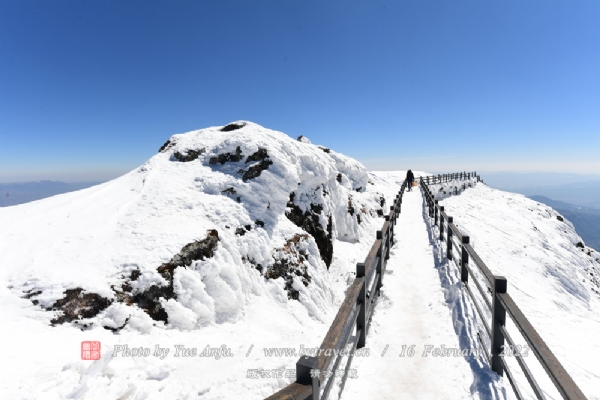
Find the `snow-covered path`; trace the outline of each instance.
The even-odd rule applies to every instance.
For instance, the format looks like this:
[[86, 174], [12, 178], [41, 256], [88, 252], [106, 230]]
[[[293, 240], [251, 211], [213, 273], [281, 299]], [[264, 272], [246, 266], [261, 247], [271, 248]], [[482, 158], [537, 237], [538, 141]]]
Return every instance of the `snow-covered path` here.
[[[447, 348], [459, 349], [459, 340], [453, 325], [453, 318], [446, 302], [443, 287], [440, 282], [439, 267], [422, 213], [422, 195], [418, 189], [404, 194], [402, 210], [395, 228], [396, 243], [391, 250], [380, 298], [373, 317], [370, 331], [367, 337], [367, 346], [370, 350], [370, 357], [356, 357], [351, 367], [357, 370], [358, 379], [348, 379], [341, 399], [446, 399], [481, 398], [471, 364], [474, 360], [459, 356], [433, 356], [435, 349]], [[482, 398], [504, 398], [504, 392], [498, 382], [491, 383], [491, 388]], [[493, 390], [496, 384], [499, 390]]]

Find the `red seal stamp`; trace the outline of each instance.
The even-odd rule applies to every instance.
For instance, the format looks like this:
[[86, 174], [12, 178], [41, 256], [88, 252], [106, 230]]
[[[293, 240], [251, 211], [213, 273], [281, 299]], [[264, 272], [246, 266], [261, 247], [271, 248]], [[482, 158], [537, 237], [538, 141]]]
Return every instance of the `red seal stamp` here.
[[81, 360], [99, 360], [101, 357], [101, 343], [98, 341], [81, 341]]

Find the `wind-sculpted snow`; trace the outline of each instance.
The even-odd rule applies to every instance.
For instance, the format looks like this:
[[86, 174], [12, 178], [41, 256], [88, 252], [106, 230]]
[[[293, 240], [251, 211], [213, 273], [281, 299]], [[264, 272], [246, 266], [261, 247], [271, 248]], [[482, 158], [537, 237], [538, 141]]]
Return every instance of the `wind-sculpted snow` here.
[[[24, 296], [34, 292], [28, 299], [48, 309], [64, 298], [66, 290], [80, 288], [82, 293], [113, 303], [94, 318], [86, 314], [85, 326], [104, 325], [108, 328], [120, 328], [135, 315], [145, 315], [179, 329], [197, 329], [215, 323], [234, 322], [240, 318], [251, 296], [265, 294], [284, 303], [298, 299], [314, 318], [320, 319], [318, 309], [332, 307], [327, 270], [332, 260], [335, 241], [358, 242], [363, 234], [360, 222], [381, 215], [380, 195], [367, 189], [368, 173], [360, 163], [331, 150], [327, 152], [307, 140], [299, 141], [249, 122], [237, 122], [224, 127], [215, 127], [172, 136], [147, 163], [118, 179], [86, 190], [0, 211], [0, 219], [3, 223], [0, 258], [5, 276], [15, 293]], [[219, 244], [208, 256], [178, 264], [173, 261], [181, 250], [202, 239], [211, 230], [218, 232]], [[290, 240], [306, 233], [310, 234], [301, 257], [294, 257], [295, 266], [288, 258], [278, 258]], [[352, 199], [355, 208], [349, 213], [347, 199]], [[282, 272], [283, 265], [299, 274]], [[326, 300], [317, 304], [314, 297]], [[141, 314], [134, 310], [138, 307], [145, 311]], [[16, 249], [26, 249], [26, 256]]]
[[[363, 260], [383, 222], [385, 200], [380, 191], [396, 192], [399, 188], [374, 178], [359, 162], [311, 143], [306, 137], [298, 140], [246, 121], [171, 136], [146, 163], [116, 180], [83, 190], [0, 210], [0, 312], [3, 316], [3, 339], [0, 346], [4, 359], [3, 380], [0, 390], [14, 398], [265, 398], [294, 378], [246, 379], [248, 369], [294, 368], [296, 358], [263, 358], [261, 347], [284, 345], [317, 346], [325, 335], [353, 276], [356, 263]], [[103, 357], [97, 361], [80, 360], [81, 341], [101, 340]], [[176, 346], [196, 348], [200, 354], [207, 345], [213, 348], [203, 356], [186, 358], [176, 354]], [[153, 349], [148, 357], [114, 352], [124, 346]], [[171, 350], [167, 357], [154, 356], [156, 346]], [[214, 357], [218, 348], [227, 348], [230, 356]]]

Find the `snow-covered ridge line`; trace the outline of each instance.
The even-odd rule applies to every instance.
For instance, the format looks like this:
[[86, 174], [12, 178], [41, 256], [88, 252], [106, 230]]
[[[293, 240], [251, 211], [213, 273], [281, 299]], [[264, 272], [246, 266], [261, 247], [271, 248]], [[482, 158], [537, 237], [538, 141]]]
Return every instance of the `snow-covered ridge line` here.
[[[50, 320], [50, 324], [74, 323], [85, 329], [96, 326], [119, 331], [128, 325], [142, 331], [158, 326], [189, 330], [239, 320], [251, 296], [265, 292], [279, 303], [287, 303], [281, 293], [289, 300], [299, 300], [314, 318], [320, 318], [317, 310], [323, 306], [317, 297], [332, 298], [326, 273], [332, 263], [334, 240], [358, 243], [369, 220], [383, 216], [384, 198], [372, 189], [373, 185], [365, 168], [358, 162], [332, 150], [312, 144], [306, 137], [296, 139], [247, 121], [237, 121], [222, 127], [212, 127], [173, 136], [142, 166], [119, 178], [93, 188], [2, 211], [0, 217], [5, 225], [18, 225], [26, 216], [38, 213], [52, 216], [55, 209], [60, 211], [45, 226], [52, 227], [57, 220], [63, 225], [50, 235], [45, 227], [38, 242], [62, 241], [55, 246], [61, 250], [47, 258], [35, 255], [36, 264], [14, 257], [7, 262], [11, 270], [12, 287], [25, 298], [44, 310], [61, 314]], [[102, 253], [98, 243], [118, 243], [113, 252]], [[62, 274], [51, 273], [53, 264], [67, 265]], [[143, 318], [144, 328], [135, 322]], [[94, 231], [100, 232], [101, 236], [88, 234]]]
[[[490, 351], [486, 351], [492, 370], [502, 377], [505, 372], [513, 389], [520, 399], [522, 398], [514, 375], [508, 367], [504, 352], [506, 348], [518, 349], [508, 332], [506, 325], [506, 314], [510, 317], [520, 333], [532, 350], [563, 398], [568, 399], [585, 399], [586, 397], [544, 341], [507, 291], [507, 278], [494, 275], [472, 246], [470, 236], [458, 228], [443, 206], [439, 205], [437, 198], [449, 196], [474, 185], [482, 180], [477, 174], [455, 173], [420, 180], [428, 216], [433, 222], [432, 228], [438, 227], [437, 238], [446, 248], [446, 258], [454, 263], [460, 271], [461, 280], [475, 306], [490, 339]], [[543, 393], [520, 353], [510, 354], [515, 356], [522, 371], [534, 392], [543, 398]], [[492, 317], [489, 325], [472, 290], [468, 286], [470, 275]], [[480, 283], [481, 277], [485, 278], [484, 284], [489, 288], [487, 294], [482, 288]], [[435, 196], [434, 193], [442, 193], [442, 196]], [[474, 263], [478, 271], [473, 268]], [[453, 240], [458, 238], [458, 243]]]
[[[377, 239], [368, 254], [364, 263], [357, 264], [356, 277], [347, 290], [345, 298], [320, 347], [317, 357], [311, 357], [302, 356], [296, 365], [296, 381], [266, 399], [267, 400], [282, 400], [292, 398], [303, 400], [313, 396], [313, 393], [319, 393], [316, 398], [326, 400], [331, 392], [337, 375], [336, 371], [343, 370], [338, 395], [342, 393], [348, 374], [348, 369], [356, 349], [365, 347], [367, 335], [372, 316], [374, 312], [386, 267], [390, 249], [394, 242], [394, 227], [397, 218], [401, 211], [402, 197], [407, 185], [404, 181], [385, 220], [381, 230], [377, 232]], [[338, 349], [345, 349], [348, 345], [353, 332], [355, 333], [351, 351], [346, 354], [340, 354]], [[314, 379], [313, 371], [318, 371], [317, 379]], [[329, 376], [323, 376], [325, 371], [330, 372]]]
[[[7, 379], [0, 384], [0, 391], [18, 398], [82, 397], [115, 398], [123, 397], [180, 398], [210, 392], [207, 398], [263, 398], [291, 382], [296, 377], [244, 380], [249, 370], [272, 370], [296, 363], [296, 358], [285, 360], [261, 355], [260, 348], [300, 344], [315, 348], [326, 334], [355, 275], [353, 267], [374, 243], [373, 231], [379, 229], [400, 182], [373, 174], [357, 161], [327, 148], [243, 120], [223, 126], [216, 126], [171, 136], [152, 158], [131, 172], [98, 186], [0, 210], [0, 309], [3, 315], [3, 350]], [[175, 354], [175, 345], [191, 349], [227, 347], [236, 357], [182, 359]], [[168, 357], [135, 358], [114, 351], [126, 347], [172, 349]], [[79, 353], [83, 341], [101, 341], [101, 357], [93, 362]], [[36, 362], [16, 351], [21, 343], [35, 346]]]

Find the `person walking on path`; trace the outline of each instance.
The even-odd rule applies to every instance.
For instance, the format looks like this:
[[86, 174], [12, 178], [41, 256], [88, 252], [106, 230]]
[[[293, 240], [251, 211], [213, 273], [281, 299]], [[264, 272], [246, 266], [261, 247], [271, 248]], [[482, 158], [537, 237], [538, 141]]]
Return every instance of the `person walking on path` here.
[[413, 186], [414, 176], [413, 172], [409, 169], [406, 176], [407, 186], [408, 191], [411, 191]]

